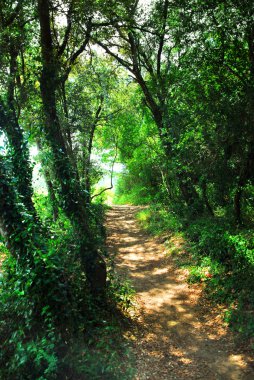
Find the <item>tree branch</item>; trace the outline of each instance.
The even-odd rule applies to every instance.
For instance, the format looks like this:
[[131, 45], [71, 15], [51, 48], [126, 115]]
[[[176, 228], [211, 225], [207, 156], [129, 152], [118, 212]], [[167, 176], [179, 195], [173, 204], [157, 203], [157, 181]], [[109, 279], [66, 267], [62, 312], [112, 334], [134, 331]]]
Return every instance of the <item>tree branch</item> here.
[[228, 64], [224, 63], [225, 68], [238, 79], [245, 85], [246, 85], [246, 82], [244, 78], [238, 74], [238, 72], [231, 68]]
[[72, 28], [71, 11], [72, 13], [72, 1], [68, 10], [67, 17], [67, 26], [65, 32], [65, 33], [62, 44], [60, 45], [58, 50], [57, 55], [59, 57], [63, 54], [67, 45]]
[[72, 65], [83, 51], [84, 51], [86, 47], [89, 42], [92, 28], [91, 20], [89, 20], [89, 23], [88, 23], [86, 36], [84, 41], [76, 52], [75, 51], [71, 57], [70, 57], [69, 61], [70, 65]]
[[120, 64], [126, 68], [131, 72], [134, 74], [133, 70], [131, 66], [132, 66], [131, 62], [129, 62], [120, 57], [115, 53], [112, 52], [106, 45], [99, 41], [95, 39], [93, 40], [100, 46], [110, 55], [116, 59]]
[[4, 23], [4, 26], [7, 27], [11, 25], [14, 21], [18, 15], [21, 9], [23, 2], [23, 0], [20, 0], [17, 5], [13, 12], [9, 17]]
[[162, 32], [160, 36], [159, 42], [159, 46], [157, 56], [157, 74], [159, 78], [161, 75], [161, 57], [163, 49], [166, 27], [168, 12], [168, 8], [169, 4], [168, 0], [165, 0], [163, 10], [163, 19]]

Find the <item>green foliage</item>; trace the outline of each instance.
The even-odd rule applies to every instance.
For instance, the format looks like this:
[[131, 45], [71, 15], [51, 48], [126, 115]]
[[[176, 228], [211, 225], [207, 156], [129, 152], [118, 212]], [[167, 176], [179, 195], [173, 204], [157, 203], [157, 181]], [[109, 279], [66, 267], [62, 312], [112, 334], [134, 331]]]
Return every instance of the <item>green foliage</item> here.
[[52, 208], [50, 203], [49, 198], [46, 194], [40, 193], [35, 193], [33, 197], [33, 199], [35, 206], [37, 212], [40, 218], [43, 222], [44, 223], [49, 225], [52, 221], [53, 216], [52, 213]]
[[[55, 379], [58, 359], [56, 353], [56, 346], [58, 338], [55, 329], [55, 319], [52, 315], [54, 308], [52, 304], [44, 306], [43, 299], [38, 293], [40, 284], [35, 284], [36, 280], [34, 276], [26, 272], [26, 284], [22, 280], [24, 273], [16, 271], [15, 275], [11, 275], [11, 267], [9, 270], [8, 277], [2, 283], [2, 287], [0, 297], [0, 308], [1, 322], [0, 326], [1, 336], [0, 344], [1, 348], [0, 362], [1, 364], [0, 377], [8, 379], [22, 379], [26, 378], [31, 379], [37, 378], [44, 379]], [[59, 297], [54, 298], [55, 306], [59, 306]], [[45, 285], [50, 287], [50, 285], [46, 278]], [[31, 290], [32, 286], [36, 286], [36, 290]], [[49, 296], [47, 301], [50, 301]]]
[[[229, 308], [226, 314], [226, 320], [237, 330], [246, 335], [253, 336], [254, 332], [252, 318], [250, 317], [253, 306], [254, 288], [253, 284], [254, 274], [254, 267], [253, 263], [254, 257], [253, 232], [248, 230], [236, 231], [220, 220], [205, 220], [203, 219], [190, 226], [187, 230], [187, 235], [193, 243], [192, 246], [196, 263], [190, 273], [190, 281], [200, 280], [205, 277], [206, 283], [206, 289], [211, 298], [217, 302], [223, 302], [227, 304]], [[204, 261], [210, 263], [208, 268], [203, 271], [203, 265]], [[209, 274], [208, 278], [206, 277], [207, 269]]]
[[137, 217], [143, 227], [153, 234], [158, 235], [162, 234], [169, 231], [176, 232], [180, 230], [182, 226], [180, 222], [176, 216], [171, 210], [164, 207], [160, 205], [153, 205], [148, 208], [141, 210], [143, 211], [138, 212]]
[[119, 334], [119, 327], [112, 325], [108, 325], [104, 319], [104, 326], [101, 326], [94, 329], [94, 335], [88, 335], [86, 344], [79, 340], [72, 342], [72, 346], [69, 355], [64, 359], [70, 362], [77, 377], [83, 379], [99, 379], [118, 380], [123, 379], [125, 380], [132, 379], [134, 375], [134, 364], [132, 356], [127, 343], [123, 341]]
[[[92, 378], [99, 379], [103, 378], [116, 379], [120, 378], [131, 379], [133, 372], [133, 364], [123, 366], [123, 360], [130, 362], [130, 352], [121, 335], [121, 313], [117, 312], [118, 320], [114, 316], [115, 310], [120, 309], [125, 312], [131, 307], [131, 291], [129, 286], [121, 284], [110, 270], [105, 304], [96, 303], [90, 293], [86, 278], [79, 261], [77, 260], [79, 247], [75, 232], [69, 220], [61, 212], [57, 221], [53, 223], [49, 213], [50, 207], [46, 196], [36, 194], [36, 209], [42, 221], [50, 228], [44, 238], [44, 245], [45, 249], [33, 251], [34, 267], [19, 265], [13, 257], [5, 250], [6, 259], [2, 270], [0, 300], [0, 345], [1, 349], [0, 360], [0, 377], [9, 380], [20, 379], [43, 379], [48, 380], [62, 378]], [[95, 204], [90, 209], [90, 222], [97, 247], [104, 251], [105, 239], [105, 231], [103, 225], [105, 207], [101, 204]]]
[[2, 368], [0, 373], [3, 378], [10, 379], [21, 380], [25, 378], [30, 379], [52, 380], [57, 378], [57, 370], [59, 366], [59, 361], [56, 352], [57, 337], [55, 336], [55, 332], [51, 325], [49, 315], [48, 320], [48, 325], [44, 326], [44, 330], [42, 334], [38, 334], [32, 339], [25, 336], [25, 331], [21, 328], [13, 333], [8, 343], [13, 347], [14, 352], [10, 357], [2, 354], [0, 357], [0, 361], [4, 364], [4, 360], [8, 359], [8, 368]]
[[[223, 274], [223, 268], [222, 264], [208, 256], [203, 256], [205, 257], [200, 258], [196, 264], [189, 267], [189, 273], [188, 282], [191, 283], [201, 282], [206, 281], [206, 282], [211, 281], [215, 282], [217, 281], [216, 277], [221, 275], [222, 272]], [[194, 255], [194, 261], [192, 264], [196, 263], [195, 262], [195, 257]], [[195, 252], [195, 248], [192, 248], [194, 252]]]
[[109, 273], [109, 284], [108, 289], [109, 297], [112, 301], [113, 302], [120, 307], [122, 311], [127, 312], [132, 308], [134, 307], [133, 300], [134, 294], [135, 296], [135, 291], [133, 287], [129, 281], [127, 280], [124, 281], [118, 277], [114, 271], [110, 270]]
[[148, 194], [149, 188], [143, 184], [137, 181], [137, 178], [127, 173], [124, 173], [119, 175], [116, 189], [113, 200], [114, 204], [132, 204], [136, 205], [141, 204], [149, 204], [151, 201], [151, 196]]
[[226, 232], [230, 226], [223, 221], [218, 218], [215, 222], [215, 220], [211, 218], [201, 218], [191, 223], [187, 230], [187, 234], [190, 239], [195, 243], [198, 250], [202, 255], [208, 255], [214, 258], [222, 261], [226, 261], [228, 257], [228, 249], [226, 243]]

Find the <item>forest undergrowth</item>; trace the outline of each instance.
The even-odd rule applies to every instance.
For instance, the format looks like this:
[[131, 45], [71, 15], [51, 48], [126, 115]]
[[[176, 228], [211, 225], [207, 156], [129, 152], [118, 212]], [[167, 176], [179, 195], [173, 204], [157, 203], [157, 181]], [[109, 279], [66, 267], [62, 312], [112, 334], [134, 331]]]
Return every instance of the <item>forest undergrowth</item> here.
[[94, 205], [91, 211], [93, 218], [100, 221], [99, 225], [94, 223], [94, 233], [103, 256], [107, 262], [108, 268], [107, 288], [103, 297], [91, 295], [86, 279], [79, 263], [75, 258], [78, 253], [78, 246], [74, 232], [69, 222], [62, 214], [56, 222], [52, 223], [51, 207], [45, 196], [37, 194], [35, 198], [35, 206], [47, 232], [47, 237], [44, 243], [48, 248], [48, 252], [37, 259], [43, 262], [40, 273], [29, 272], [29, 268], [24, 269], [15, 262], [4, 245], [0, 242], [0, 255], [1, 259], [0, 276], [1, 285], [0, 300], [0, 344], [2, 348], [0, 355], [0, 379], [17, 380], [29, 379], [34, 380], [73, 379], [119, 379], [119, 372], [122, 379], [131, 379], [133, 375], [133, 360], [128, 343], [124, 337], [124, 332], [131, 322], [128, 312], [131, 305], [132, 294], [129, 288], [119, 280], [113, 268], [113, 262], [107, 255], [105, 244], [105, 229], [103, 225], [105, 208], [102, 204]]

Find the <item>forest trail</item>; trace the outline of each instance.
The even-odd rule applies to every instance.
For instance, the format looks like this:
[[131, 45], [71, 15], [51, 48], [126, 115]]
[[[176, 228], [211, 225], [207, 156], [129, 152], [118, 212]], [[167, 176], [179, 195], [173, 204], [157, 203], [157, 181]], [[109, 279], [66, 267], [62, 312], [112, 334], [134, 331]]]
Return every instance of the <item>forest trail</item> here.
[[250, 355], [234, 341], [234, 336], [223, 324], [219, 310], [214, 310], [201, 299], [201, 285], [189, 285], [186, 281], [186, 272], [175, 267], [172, 259], [165, 255], [165, 246], [156, 239], [148, 235], [139, 228], [134, 215], [140, 208], [133, 206], [116, 206], [109, 211], [107, 217], [108, 239], [109, 252], [116, 255], [116, 268], [118, 273], [126, 279], [130, 279], [136, 291], [138, 328], [132, 331], [133, 347], [136, 358], [137, 373], [135, 377], [136, 380], [169, 380], [173, 379], [182, 380], [192, 379], [213, 380], [254, 380], [254, 370]]

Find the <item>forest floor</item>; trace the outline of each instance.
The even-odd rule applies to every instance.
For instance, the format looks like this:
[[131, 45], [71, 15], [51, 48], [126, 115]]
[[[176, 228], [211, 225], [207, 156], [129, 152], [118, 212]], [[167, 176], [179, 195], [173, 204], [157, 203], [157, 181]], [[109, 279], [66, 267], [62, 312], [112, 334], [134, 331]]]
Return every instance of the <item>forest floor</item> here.
[[220, 380], [254, 380], [254, 366], [250, 351], [228, 328], [223, 321], [221, 307], [212, 306], [204, 296], [202, 290], [202, 284], [188, 284], [186, 270], [177, 268], [172, 257], [168, 255], [165, 246], [156, 238], [151, 237], [140, 228], [134, 217], [140, 208], [133, 206], [114, 206], [108, 213], [107, 219], [108, 237], [108, 246], [111, 255], [115, 255], [116, 270], [120, 276], [131, 281], [136, 291], [135, 327], [126, 333], [134, 352], [136, 363], [136, 380], [152, 379], [157, 380], [185, 379]]

